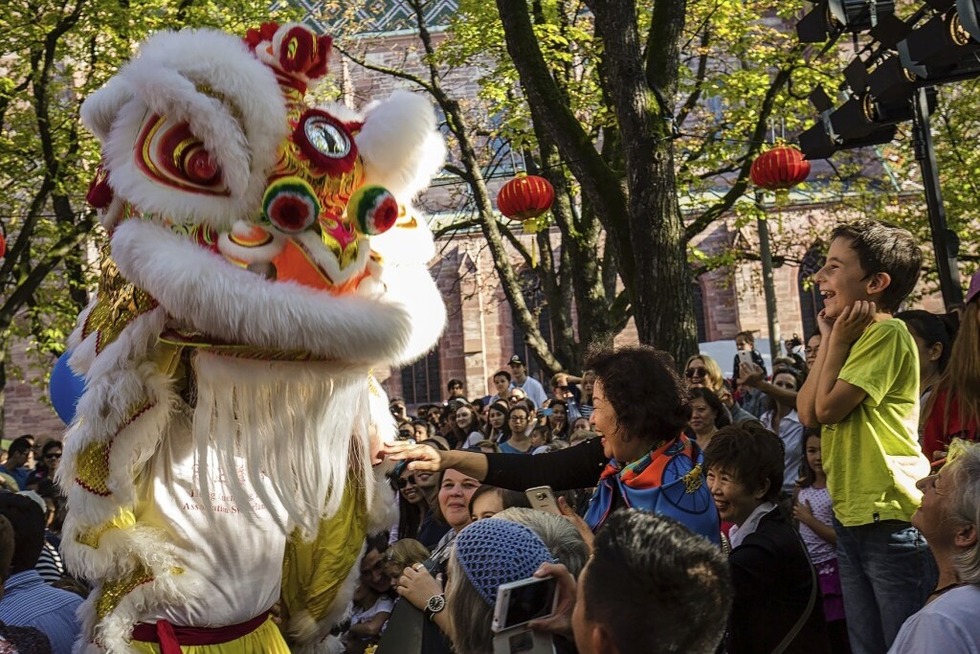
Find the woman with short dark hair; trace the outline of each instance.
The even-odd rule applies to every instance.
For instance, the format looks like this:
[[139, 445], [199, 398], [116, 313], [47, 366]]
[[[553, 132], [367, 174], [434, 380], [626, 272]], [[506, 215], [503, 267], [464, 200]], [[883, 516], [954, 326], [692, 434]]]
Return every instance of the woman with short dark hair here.
[[730, 424], [729, 414], [721, 401], [713, 391], [704, 387], [694, 387], [689, 390], [689, 401], [691, 409], [691, 417], [689, 423], [690, 428], [700, 447], [704, 449], [708, 446], [710, 440], [717, 430]]

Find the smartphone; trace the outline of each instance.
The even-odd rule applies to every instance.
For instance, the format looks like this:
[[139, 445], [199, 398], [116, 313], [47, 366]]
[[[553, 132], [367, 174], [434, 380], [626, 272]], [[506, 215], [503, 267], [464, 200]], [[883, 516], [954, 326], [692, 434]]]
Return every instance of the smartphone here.
[[743, 364], [749, 364], [753, 363], [752, 351], [741, 350], [737, 352], [737, 357], [740, 365]]
[[554, 492], [550, 486], [538, 486], [526, 490], [525, 494], [532, 508], [549, 512], [561, 516], [562, 514], [557, 504]]
[[510, 630], [525, 625], [531, 621], [549, 616], [554, 613], [557, 602], [557, 580], [552, 577], [533, 577], [499, 585], [492, 624], [492, 629], [495, 633]]

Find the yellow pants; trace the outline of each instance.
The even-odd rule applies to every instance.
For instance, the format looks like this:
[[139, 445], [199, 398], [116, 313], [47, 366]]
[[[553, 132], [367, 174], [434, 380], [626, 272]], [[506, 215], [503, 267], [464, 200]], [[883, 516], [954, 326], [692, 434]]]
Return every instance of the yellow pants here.
[[[290, 651], [275, 623], [269, 618], [258, 628], [246, 635], [233, 641], [218, 645], [182, 646], [181, 650], [182, 654], [290, 654]], [[158, 643], [153, 643], [133, 640], [131, 644], [134, 651], [149, 654], [160, 654], [160, 649]]]

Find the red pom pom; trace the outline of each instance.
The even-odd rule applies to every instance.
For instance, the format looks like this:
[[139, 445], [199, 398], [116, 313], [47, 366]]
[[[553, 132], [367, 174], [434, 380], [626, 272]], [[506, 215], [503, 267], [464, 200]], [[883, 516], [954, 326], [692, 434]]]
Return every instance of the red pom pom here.
[[279, 28], [278, 23], [271, 21], [261, 24], [259, 29], [252, 28], [248, 29], [244, 40], [251, 50], [254, 50], [261, 42], [266, 41], [271, 42], [274, 35]]
[[312, 224], [314, 219], [310, 204], [304, 198], [284, 194], [274, 200], [269, 208], [269, 216], [274, 225], [284, 232], [295, 233], [305, 230]]
[[113, 191], [108, 182], [108, 175], [101, 163], [97, 169], [96, 174], [91, 183], [86, 196], [86, 201], [93, 207], [97, 209], [104, 209], [109, 206], [113, 198]]

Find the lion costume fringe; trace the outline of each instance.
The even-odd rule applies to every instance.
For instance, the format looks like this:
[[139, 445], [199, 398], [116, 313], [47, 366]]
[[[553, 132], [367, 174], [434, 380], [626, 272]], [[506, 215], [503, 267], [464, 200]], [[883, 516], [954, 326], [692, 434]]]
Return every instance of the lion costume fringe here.
[[[381, 442], [393, 435], [394, 425], [371, 369], [408, 363], [432, 348], [444, 328], [445, 308], [425, 265], [434, 252], [431, 233], [411, 202], [442, 164], [444, 149], [430, 105], [410, 92], [397, 92], [360, 116], [342, 106], [310, 107], [305, 102], [306, 87], [326, 73], [331, 41], [299, 25], [267, 24], [242, 39], [210, 30], [159, 33], [145, 42], [134, 59], [83, 104], [82, 119], [103, 144], [103, 163], [88, 195], [110, 237], [96, 297], [81, 315], [70, 341], [72, 367], [87, 383], [66, 438], [66, 458], [58, 477], [70, 497], [62, 547], [71, 571], [95, 583], [83, 609], [83, 652], [172, 651], [178, 642], [185, 652], [275, 652], [289, 650], [267, 611], [279, 602], [285, 630], [296, 648], [312, 651], [345, 609], [353, 591], [365, 535], [390, 524], [389, 501], [373, 463]], [[231, 635], [220, 645], [203, 644], [194, 631]]]

